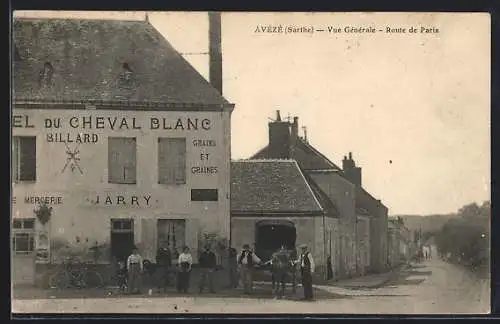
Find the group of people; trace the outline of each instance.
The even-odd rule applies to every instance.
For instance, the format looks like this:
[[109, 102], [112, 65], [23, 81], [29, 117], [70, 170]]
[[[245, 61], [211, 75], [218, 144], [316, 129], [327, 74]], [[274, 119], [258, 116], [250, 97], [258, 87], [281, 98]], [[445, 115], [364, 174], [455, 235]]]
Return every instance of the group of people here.
[[[158, 250], [156, 256], [156, 265], [154, 269], [146, 269], [146, 262], [139, 253], [138, 249], [134, 246], [132, 252], [128, 257], [126, 262], [119, 261], [117, 275], [118, 281], [118, 285], [123, 292], [128, 292], [132, 294], [136, 294], [140, 293], [145, 275], [151, 277], [155, 275], [158, 292], [162, 289], [165, 292], [172, 282], [171, 278], [172, 274], [177, 274], [176, 285], [177, 291], [185, 293], [189, 291], [191, 272], [193, 263], [193, 259], [189, 247], [185, 246], [182, 251], [178, 256], [172, 254], [166, 245], [162, 245]], [[200, 269], [199, 291], [203, 292], [207, 283], [211, 292], [215, 292], [214, 285], [213, 275], [217, 265], [215, 253], [211, 251], [208, 245], [200, 255], [198, 265]]]
[[[305, 244], [301, 246], [301, 253], [297, 256], [296, 250], [288, 251], [283, 245], [267, 262], [263, 262], [246, 243], [239, 254], [234, 248], [229, 248], [228, 254], [229, 288], [236, 288], [241, 280], [245, 294], [251, 294], [253, 290], [253, 280], [256, 268], [260, 266], [269, 265], [273, 276], [273, 287], [277, 298], [283, 298], [287, 279], [290, 274], [292, 283], [296, 282], [296, 269], [299, 264], [304, 294], [304, 300], [313, 300], [312, 278], [315, 268], [313, 259]], [[156, 257], [156, 265], [153, 271], [156, 275], [158, 290], [166, 290], [171, 284], [171, 275], [177, 273], [176, 288], [179, 293], [188, 293], [193, 263], [193, 259], [189, 247], [185, 246], [180, 254], [173, 256], [167, 246], [163, 245], [158, 249]], [[143, 275], [145, 271], [145, 263], [136, 246], [125, 262], [120, 262], [118, 273], [119, 285], [122, 290], [134, 294], [141, 293]], [[214, 274], [217, 269], [217, 259], [215, 254], [207, 244], [198, 259], [199, 277], [198, 287], [201, 294], [207, 288], [211, 293], [215, 293]], [[295, 290], [295, 283], [292, 288]]]
[[270, 265], [273, 278], [273, 286], [276, 298], [283, 298], [287, 280], [290, 275], [292, 284], [295, 293], [296, 273], [297, 265], [299, 265], [304, 293], [303, 300], [313, 300], [312, 277], [315, 270], [314, 260], [306, 245], [304, 244], [300, 246], [301, 252], [298, 258], [295, 250], [288, 251], [284, 245], [276, 252], [271, 256], [270, 260], [266, 262], [262, 262], [255, 253], [251, 250], [249, 245], [245, 244], [242, 251], [238, 256], [237, 261], [240, 271], [241, 280], [243, 284], [244, 293], [248, 294], [252, 292], [253, 286], [253, 278], [255, 265], [259, 264], [264, 265]]

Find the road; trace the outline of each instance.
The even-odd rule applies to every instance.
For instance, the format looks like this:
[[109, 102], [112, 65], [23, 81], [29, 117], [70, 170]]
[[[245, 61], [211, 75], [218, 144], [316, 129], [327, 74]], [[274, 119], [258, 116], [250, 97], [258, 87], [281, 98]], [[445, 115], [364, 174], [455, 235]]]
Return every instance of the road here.
[[[204, 295], [192, 297], [131, 297], [119, 298], [111, 297], [77, 299], [13, 299], [12, 310], [17, 313], [165, 313], [169, 314], [202, 313], [288, 313], [311, 314], [318, 313], [349, 314], [485, 314], [490, 312], [490, 279], [478, 279], [464, 270], [439, 260], [430, 260], [403, 271], [383, 287], [371, 289], [350, 289], [328, 286], [316, 286], [316, 300], [312, 302], [292, 300], [273, 300], [270, 296], [246, 298]], [[261, 289], [270, 290], [263, 287], [257, 287], [257, 291]]]

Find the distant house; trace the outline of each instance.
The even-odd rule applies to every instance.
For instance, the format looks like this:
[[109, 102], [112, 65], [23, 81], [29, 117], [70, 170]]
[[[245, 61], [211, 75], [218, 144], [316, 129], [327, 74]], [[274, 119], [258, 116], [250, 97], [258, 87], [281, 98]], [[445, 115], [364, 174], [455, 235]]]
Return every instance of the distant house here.
[[387, 208], [379, 201], [362, 188], [361, 178], [361, 168], [356, 166], [350, 152], [348, 157], [344, 157], [342, 169], [311, 145], [306, 138], [298, 136], [298, 117], [293, 117], [293, 122], [282, 120], [278, 110], [276, 119], [269, 123], [269, 144], [250, 158], [255, 159], [270, 159], [277, 158], [292, 159], [296, 161], [306, 177], [318, 186], [338, 209], [340, 214], [339, 219], [340, 237], [339, 252], [331, 257], [336, 264], [340, 277], [347, 276], [353, 276], [369, 272], [381, 272], [385, 270], [387, 265]]
[[231, 166], [231, 245], [239, 250], [243, 244], [254, 245], [255, 252], [266, 261], [282, 244], [290, 248], [295, 248], [302, 244], [308, 244], [318, 266], [318, 272], [326, 273], [325, 268], [328, 256], [338, 249], [339, 240], [338, 211], [320, 188], [310, 186], [296, 161], [283, 159], [271, 159], [267, 160], [248, 160], [232, 161]]
[[388, 218], [388, 244], [389, 248], [388, 255], [388, 262], [391, 267], [395, 267], [402, 263], [409, 261], [412, 256], [414, 252], [413, 234], [404, 224], [402, 218], [399, 217], [395, 218]]
[[[128, 255], [133, 245], [137, 245], [145, 258], [154, 259], [158, 245], [164, 242], [177, 251], [187, 244], [196, 256], [201, 233], [215, 233], [228, 239], [230, 230], [230, 117], [234, 106], [221, 96], [220, 81], [217, 87], [206, 81], [169, 43], [148, 21], [89, 20], [67, 19], [23, 19], [14, 19], [13, 34], [15, 57], [13, 65], [13, 239], [14, 283], [34, 283], [35, 250], [42, 250], [36, 263], [55, 263], [64, 249], [100, 252], [92, 255], [100, 264], [107, 265]], [[42, 203], [52, 207], [51, 218], [45, 225], [38, 221], [33, 210]], [[220, 41], [215, 34], [211, 48], [220, 48]]]

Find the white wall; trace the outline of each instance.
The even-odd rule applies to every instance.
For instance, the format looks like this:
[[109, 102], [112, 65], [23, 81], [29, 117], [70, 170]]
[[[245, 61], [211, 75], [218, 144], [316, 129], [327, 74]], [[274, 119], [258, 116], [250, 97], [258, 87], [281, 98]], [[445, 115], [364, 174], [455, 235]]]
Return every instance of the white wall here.
[[[109, 240], [111, 218], [132, 218], [136, 220], [135, 238], [140, 244], [141, 236], [141, 219], [173, 218], [187, 220], [187, 244], [196, 249], [199, 230], [219, 232], [221, 236], [229, 237], [229, 214], [230, 112], [183, 112], [88, 110], [46, 109], [13, 109], [13, 129], [13, 136], [37, 136], [37, 178], [35, 182], [23, 182], [13, 183], [13, 195], [16, 201], [13, 205], [13, 217], [33, 218], [35, 205], [31, 202], [25, 204], [25, 197], [57, 197], [51, 202], [56, 202], [59, 196], [61, 204], [52, 203], [53, 215], [49, 225], [52, 237], [63, 237], [71, 241], [77, 236], [90, 242]], [[187, 144], [187, 184], [170, 186], [158, 184], [157, 137], [185, 137]], [[137, 137], [137, 184], [108, 184], [108, 136], [125, 137]], [[68, 157], [65, 143], [50, 141], [56, 133], [73, 140], [80, 134], [85, 139], [98, 140], [94, 143], [67, 143], [70, 150], [78, 150], [79, 163], [82, 173], [76, 168], [72, 172], [69, 166], [62, 172]], [[191, 202], [191, 189], [218, 189], [219, 202]], [[164, 119], [168, 125], [175, 126], [179, 118], [185, 129], [151, 129], [151, 118]], [[217, 174], [197, 174], [192, 172], [192, 167], [217, 167]], [[200, 147], [193, 144], [197, 139], [215, 141], [215, 146]], [[46, 119], [60, 119], [60, 128], [47, 128], [45, 124]], [[198, 129], [187, 130], [187, 118], [198, 119]], [[82, 126], [83, 117], [92, 119], [92, 126]], [[117, 204], [117, 196], [123, 196], [125, 204]], [[131, 205], [133, 195], [137, 197], [139, 205]], [[107, 195], [112, 199], [112, 204], [105, 204]], [[116, 122], [113, 130], [108, 118]], [[124, 118], [128, 126], [119, 127]], [[209, 154], [208, 160], [202, 158], [201, 154]], [[101, 127], [97, 128], [97, 116]], [[149, 198], [148, 205], [145, 197]]]

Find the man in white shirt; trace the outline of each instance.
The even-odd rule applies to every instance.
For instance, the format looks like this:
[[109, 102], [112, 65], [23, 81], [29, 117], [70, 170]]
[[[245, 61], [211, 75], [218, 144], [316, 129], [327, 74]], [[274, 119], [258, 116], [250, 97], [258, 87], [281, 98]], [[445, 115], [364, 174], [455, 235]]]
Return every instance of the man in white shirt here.
[[240, 271], [241, 279], [243, 283], [244, 287], [244, 294], [250, 294], [253, 288], [253, 277], [254, 265], [261, 263], [261, 260], [250, 250], [250, 246], [247, 244], [243, 245], [243, 251], [239, 255], [237, 260], [240, 267]]
[[190, 282], [190, 276], [191, 268], [193, 263], [193, 259], [189, 249], [187, 246], [185, 246], [182, 253], [179, 255], [178, 262], [179, 271], [178, 274], [177, 287], [177, 291], [180, 292], [188, 293]]
[[311, 253], [309, 252], [306, 244], [302, 244], [301, 247], [302, 252], [301, 253], [298, 262], [300, 265], [302, 281], [302, 284], [304, 292], [304, 300], [309, 300], [309, 301], [313, 300], [312, 274], [314, 273], [315, 267], [314, 260]]

